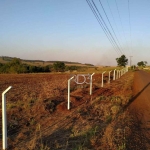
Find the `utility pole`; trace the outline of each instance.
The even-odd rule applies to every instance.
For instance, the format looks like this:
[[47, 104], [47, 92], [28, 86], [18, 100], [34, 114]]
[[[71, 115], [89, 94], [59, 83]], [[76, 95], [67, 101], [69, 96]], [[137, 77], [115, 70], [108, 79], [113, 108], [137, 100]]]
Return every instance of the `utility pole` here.
[[130, 58], [130, 68], [132, 64], [132, 62], [131, 58], [134, 56], [129, 56]]

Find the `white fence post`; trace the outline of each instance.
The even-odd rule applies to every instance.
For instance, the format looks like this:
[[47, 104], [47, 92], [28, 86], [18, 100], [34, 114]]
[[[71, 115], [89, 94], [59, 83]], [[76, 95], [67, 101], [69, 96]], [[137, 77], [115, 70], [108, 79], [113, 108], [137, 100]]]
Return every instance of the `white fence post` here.
[[92, 95], [92, 77], [95, 73], [94, 72], [91, 76], [90, 81], [90, 95]]
[[103, 87], [103, 75], [106, 71], [102, 73], [102, 82], [101, 87]]
[[122, 75], [124, 75], [124, 69], [122, 69]]
[[129, 67], [127, 65], [127, 73], [129, 71]]
[[122, 69], [122, 75], [124, 75], [124, 69]]
[[116, 79], [115, 74], [116, 69], [114, 69], [113, 78], [114, 81]]
[[119, 72], [118, 71], [120, 70], [116, 70], [116, 79], [118, 79], [118, 76]]
[[70, 108], [70, 82], [74, 77], [75, 76], [71, 77], [68, 81], [68, 111]]
[[120, 78], [121, 72], [121, 70], [118, 70], [119, 74], [119, 78]]
[[12, 87], [13, 86], [9, 86], [2, 94], [2, 131], [3, 135], [2, 133], [3, 138], [2, 136], [3, 142], [3, 150], [6, 150], [7, 148], [7, 121], [6, 106], [6, 95], [5, 95]]
[[110, 83], [110, 74], [112, 70], [110, 71], [109, 72], [109, 76], [108, 83]]
[[122, 68], [120, 71], [119, 78], [122, 76]]

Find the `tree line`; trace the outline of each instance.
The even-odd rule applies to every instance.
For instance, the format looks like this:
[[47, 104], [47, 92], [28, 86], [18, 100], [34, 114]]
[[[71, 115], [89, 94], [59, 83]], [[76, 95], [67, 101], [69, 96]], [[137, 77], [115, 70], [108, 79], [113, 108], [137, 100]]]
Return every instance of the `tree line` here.
[[[125, 66], [124, 67], [128, 64], [128, 60], [125, 55], [120, 56], [122, 57], [116, 58], [117, 64], [117, 65], [121, 67], [121, 66]], [[147, 61], [141, 61], [137, 63], [137, 66], [140, 67], [145, 67], [147, 65]], [[133, 67], [133, 66], [132, 65], [132, 67]], [[134, 65], [134, 67], [135, 67], [135, 66]]]
[[0, 63], [0, 73], [30, 73], [45, 72], [49, 72], [50, 66], [34, 66], [26, 64], [23, 64], [19, 58], [14, 58], [13, 60], [9, 62], [4, 64], [2, 63]]
[[52, 64], [54, 65], [39, 66], [29, 65], [21, 62], [21, 59], [17, 58], [14, 58], [13, 60], [7, 63], [0, 63], [0, 73], [36, 73], [49, 72], [56, 71], [54, 72], [59, 72], [70, 71], [77, 70], [81, 69], [81, 66], [66, 66], [64, 62], [56, 62]]

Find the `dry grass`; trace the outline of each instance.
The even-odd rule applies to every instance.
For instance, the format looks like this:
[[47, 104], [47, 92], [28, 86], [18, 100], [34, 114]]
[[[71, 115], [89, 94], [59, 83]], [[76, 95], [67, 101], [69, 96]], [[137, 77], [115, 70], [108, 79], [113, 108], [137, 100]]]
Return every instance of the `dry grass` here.
[[14, 75], [0, 75], [0, 89], [1, 93], [10, 83], [14, 88], [8, 93], [7, 99], [8, 101], [7, 105], [8, 109], [8, 124], [9, 130], [8, 134], [9, 142], [9, 148], [12, 150], [18, 150], [20, 149], [25, 150], [29, 149], [42, 150], [57, 149], [75, 150], [104, 149], [125, 150], [127, 146], [128, 136], [129, 138], [132, 125], [131, 119], [128, 113], [124, 108], [127, 106], [132, 95], [132, 90], [131, 86], [133, 81], [133, 72], [132, 72], [115, 81], [111, 81], [111, 84], [105, 83], [104, 89], [100, 87], [101, 83], [101, 74], [96, 74], [93, 78], [93, 95], [89, 97], [89, 86], [85, 86], [82, 88], [74, 88], [71, 93], [71, 110], [67, 111], [67, 81], [70, 75], [64, 74], [59, 74], [55, 75], [49, 74]]

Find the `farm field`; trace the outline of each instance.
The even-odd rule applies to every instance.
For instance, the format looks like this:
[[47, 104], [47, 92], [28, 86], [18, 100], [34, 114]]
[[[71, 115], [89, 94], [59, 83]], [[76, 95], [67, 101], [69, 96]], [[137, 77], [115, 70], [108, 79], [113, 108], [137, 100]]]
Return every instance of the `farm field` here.
[[[135, 149], [137, 150], [146, 149], [144, 132], [138, 132], [140, 127], [138, 126], [139, 120], [135, 118], [135, 116], [132, 111], [134, 106], [132, 102], [136, 95], [138, 90], [137, 91], [133, 90], [135, 85], [134, 76], [137, 72], [130, 71], [117, 80], [113, 81], [111, 76], [111, 83], [108, 85], [108, 75], [106, 72], [104, 79], [104, 88], [101, 87], [101, 73], [96, 73], [93, 77], [93, 93], [91, 97], [89, 94], [89, 84], [79, 85], [72, 81], [71, 84], [71, 109], [67, 111], [67, 92], [68, 94], [67, 82], [71, 75], [72, 74], [14, 74], [0, 75], [0, 94], [10, 85], [13, 87], [7, 94], [7, 106], [8, 128], [8, 143], [9, 147], [8, 150], [48, 150], [90, 150], [88, 149], [116, 150]], [[141, 137], [144, 137], [142, 140]], [[2, 142], [0, 146], [1, 148]]]

